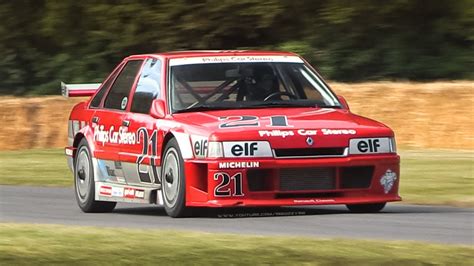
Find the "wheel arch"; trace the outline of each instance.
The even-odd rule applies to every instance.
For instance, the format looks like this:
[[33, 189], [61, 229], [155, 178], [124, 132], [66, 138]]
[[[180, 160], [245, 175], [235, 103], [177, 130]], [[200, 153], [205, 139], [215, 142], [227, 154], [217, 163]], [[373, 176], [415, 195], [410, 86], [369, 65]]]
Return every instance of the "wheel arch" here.
[[85, 136], [83, 133], [79, 132], [79, 134], [78, 132], [74, 138], [73, 145], [74, 148], [78, 148], [78, 146], [82, 139], [86, 137]]
[[194, 156], [191, 143], [190, 135], [186, 133], [182, 132], [172, 131], [168, 131], [165, 135], [163, 139], [163, 142], [160, 154], [161, 154], [161, 160], [162, 162], [165, 151], [165, 148], [168, 142], [172, 139], [176, 139], [178, 146], [179, 149], [184, 160], [185, 159], [190, 159], [194, 158]]

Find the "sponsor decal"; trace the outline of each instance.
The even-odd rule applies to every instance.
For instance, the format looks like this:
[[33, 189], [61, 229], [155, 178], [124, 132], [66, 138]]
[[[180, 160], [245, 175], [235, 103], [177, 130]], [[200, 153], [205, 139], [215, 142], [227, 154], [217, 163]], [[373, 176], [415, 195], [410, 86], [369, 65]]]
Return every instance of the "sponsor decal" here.
[[296, 56], [210, 56], [208, 57], [195, 57], [185, 58], [171, 59], [169, 63], [171, 65], [169, 66], [186, 65], [192, 64], [215, 63], [241, 63], [264, 62], [276, 62], [303, 63], [302, 59]]
[[390, 192], [397, 178], [397, 176], [395, 172], [394, 172], [390, 169], [388, 169], [382, 177], [381, 176], [380, 183], [384, 189], [384, 193], [387, 194]]
[[203, 158], [206, 157], [208, 148], [208, 142], [207, 137], [197, 136], [191, 136], [193, 147], [194, 152], [195, 156], [199, 158]]
[[128, 187], [127, 186], [124, 190], [124, 192], [123, 197], [126, 198], [133, 199], [137, 198], [140, 199], [144, 199], [145, 195], [145, 191], [140, 189], [136, 189]]
[[322, 135], [353, 135], [357, 133], [356, 130], [352, 129], [323, 129], [319, 130], [315, 129], [299, 129], [295, 131], [293, 130], [260, 130], [259, 133], [260, 137], [279, 137], [286, 138], [286, 137], [298, 135], [303, 136], [314, 136], [318, 135], [318, 131], [320, 131]]
[[99, 190], [99, 194], [105, 196], [112, 196], [112, 187], [110, 186], [100, 186]]
[[236, 144], [231, 147], [231, 151], [232, 155], [236, 156], [236, 157], [244, 155], [245, 156], [254, 156], [256, 151], [257, 151], [258, 147], [257, 148], [258, 143], [256, 142], [252, 142], [248, 143]]
[[124, 193], [123, 197], [126, 198], [133, 198], [131, 199], [135, 198], [135, 190], [132, 188], [127, 187], [124, 189]]
[[321, 129], [323, 135], [354, 135], [357, 133], [356, 130], [352, 129]]
[[310, 130], [300, 129], [296, 131], [298, 132], [297, 133], [302, 136], [313, 136], [317, 135], [318, 131], [319, 130]]
[[359, 154], [380, 153], [389, 153], [390, 151], [390, 139], [388, 138], [360, 138], [358, 139], [351, 139], [350, 142], [350, 153], [353, 154]]
[[144, 190], [135, 190], [135, 198], [144, 199], [145, 195], [145, 194]]
[[137, 143], [136, 133], [132, 132], [128, 132], [128, 128], [120, 126], [118, 130], [119, 131], [115, 131], [115, 127], [111, 126], [107, 131], [104, 125], [95, 124], [94, 129], [94, 141], [102, 144], [102, 147], [106, 143], [117, 144], [133, 145]]
[[295, 135], [293, 130], [260, 130], [259, 133], [260, 137], [280, 137], [285, 138], [289, 136], [293, 136]]
[[223, 142], [224, 157], [231, 157], [229, 158], [236, 157], [272, 157], [271, 147], [269, 143], [265, 141], [242, 141], [238, 142]]
[[112, 196], [117, 197], [123, 197], [124, 193], [124, 189], [120, 187], [112, 187]]
[[250, 162], [219, 162], [219, 168], [224, 169], [228, 168], [232, 169], [237, 168], [256, 168], [260, 167], [260, 166], [259, 162], [252, 161]]

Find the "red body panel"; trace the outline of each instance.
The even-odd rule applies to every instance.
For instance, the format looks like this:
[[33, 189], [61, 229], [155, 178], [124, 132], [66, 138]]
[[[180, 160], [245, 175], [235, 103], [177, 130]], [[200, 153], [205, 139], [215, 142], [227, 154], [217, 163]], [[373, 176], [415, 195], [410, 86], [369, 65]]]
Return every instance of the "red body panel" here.
[[[381, 123], [353, 114], [347, 109], [313, 108], [277, 108], [211, 111], [170, 114], [166, 103], [167, 115], [162, 119], [156, 119], [147, 114], [130, 113], [130, 103], [134, 100], [131, 96], [126, 110], [120, 111], [100, 108], [96, 109], [90, 108], [88, 102], [76, 105], [71, 113], [70, 120], [85, 122], [78, 133], [74, 132], [74, 138], [85, 136], [95, 157], [99, 159], [136, 163], [144, 148], [144, 132], [140, 132], [140, 128], [145, 128], [149, 138], [156, 134], [155, 154], [148, 152], [141, 164], [160, 166], [166, 138], [170, 136], [177, 138], [185, 163], [186, 189], [186, 206], [224, 207], [237, 206], [274, 206], [336, 204], [375, 203], [401, 200], [398, 193], [400, 159], [396, 153], [364, 155], [349, 155], [325, 158], [224, 158], [214, 159], [198, 158], [192, 138], [198, 136], [213, 141], [268, 141], [273, 149], [303, 149], [308, 147], [307, 141], [308, 135], [314, 138], [313, 148], [347, 148], [351, 138], [367, 138], [394, 137], [393, 131]], [[290, 169], [297, 171], [315, 168], [323, 168], [334, 172], [334, 185], [329, 189], [294, 191], [283, 191], [279, 188], [281, 184], [281, 172]], [[193, 51], [131, 56], [124, 60], [154, 58], [159, 58], [163, 63], [163, 68], [160, 98], [166, 102], [168, 78], [167, 72], [169, 59], [177, 58], [240, 55], [284, 55], [295, 56], [291, 53], [263, 51]], [[341, 183], [343, 167], [367, 167], [373, 170], [369, 186], [362, 188], [344, 188]], [[122, 127], [124, 121], [131, 123], [125, 131], [135, 134], [135, 142], [127, 145], [101, 141], [98, 130], [104, 134], [117, 131]], [[258, 125], [244, 127], [222, 128], [222, 123], [235, 122], [239, 116], [253, 116]], [[256, 190], [249, 189], [249, 171], [259, 170], [264, 181], [262, 187]], [[397, 175], [392, 188], [386, 193], [380, 179], [388, 172]], [[270, 122], [270, 117], [285, 116], [287, 120], [287, 126], [273, 127]], [[220, 172], [229, 176], [230, 182], [223, 187]], [[215, 192], [218, 186], [223, 193], [230, 192], [229, 196], [217, 196]], [[219, 167], [222, 162], [232, 163], [238, 167]], [[136, 79], [131, 95], [135, 89], [137, 81]], [[237, 182], [241, 182], [242, 187], [238, 188]]]

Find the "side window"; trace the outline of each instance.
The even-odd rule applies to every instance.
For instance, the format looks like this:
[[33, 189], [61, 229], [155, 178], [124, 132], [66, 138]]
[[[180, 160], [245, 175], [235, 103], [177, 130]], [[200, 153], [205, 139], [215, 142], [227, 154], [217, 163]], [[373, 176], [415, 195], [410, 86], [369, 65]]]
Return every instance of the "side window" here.
[[161, 72], [162, 67], [161, 65], [161, 61], [156, 59], [148, 59], [143, 67], [132, 101], [131, 112], [141, 113], [148, 114], [153, 100], [157, 98], [160, 92]]
[[92, 100], [90, 106], [92, 108], [98, 108], [101, 102], [104, 95], [105, 94], [117, 75], [119, 67], [117, 67], [117, 68], [110, 76], [102, 86], [98, 92], [96, 94]]
[[127, 63], [119, 75], [109, 91], [104, 103], [104, 108], [123, 110], [125, 110], [128, 102], [128, 97], [132, 86], [143, 61], [141, 60], [135, 60], [127, 62]]

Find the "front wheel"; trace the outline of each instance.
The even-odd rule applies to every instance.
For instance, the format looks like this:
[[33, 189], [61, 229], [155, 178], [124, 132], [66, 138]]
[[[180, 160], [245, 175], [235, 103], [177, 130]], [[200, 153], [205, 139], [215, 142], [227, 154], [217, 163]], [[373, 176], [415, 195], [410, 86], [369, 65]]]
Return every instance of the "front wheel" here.
[[162, 169], [162, 182], [163, 200], [166, 213], [170, 216], [176, 218], [185, 216], [188, 210], [185, 205], [185, 187], [184, 164], [176, 139], [172, 139], [166, 144], [165, 151], [163, 158]]
[[74, 177], [75, 181], [74, 183], [76, 199], [79, 206], [82, 211], [87, 213], [100, 212], [110, 212], [115, 208], [116, 202], [95, 201], [95, 190], [94, 173], [90, 150], [86, 139], [82, 139], [78, 147], [75, 159], [74, 168]]
[[357, 213], [375, 213], [380, 211], [385, 207], [386, 203], [377, 203], [373, 204], [349, 204], [345, 206], [352, 212]]

